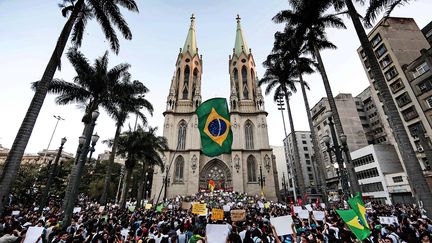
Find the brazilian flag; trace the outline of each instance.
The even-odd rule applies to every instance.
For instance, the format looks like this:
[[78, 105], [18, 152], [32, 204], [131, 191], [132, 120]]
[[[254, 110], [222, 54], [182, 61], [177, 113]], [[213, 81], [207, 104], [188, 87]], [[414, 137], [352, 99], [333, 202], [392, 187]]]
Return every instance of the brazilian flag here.
[[350, 229], [359, 240], [363, 240], [367, 238], [370, 234], [371, 232], [369, 228], [365, 225], [364, 225], [362, 221], [357, 214], [353, 209], [348, 209], [350, 210], [336, 210], [336, 211], [340, 216], [345, 223], [347, 224]]
[[196, 113], [198, 117], [198, 126], [200, 133], [201, 137], [201, 141], [202, 151], [206, 156], [212, 157], [217, 156], [224, 153], [231, 153], [232, 137], [232, 133], [230, 125], [230, 120], [228, 106], [227, 102], [225, 98], [214, 98], [208, 100], [204, 102], [197, 108]]

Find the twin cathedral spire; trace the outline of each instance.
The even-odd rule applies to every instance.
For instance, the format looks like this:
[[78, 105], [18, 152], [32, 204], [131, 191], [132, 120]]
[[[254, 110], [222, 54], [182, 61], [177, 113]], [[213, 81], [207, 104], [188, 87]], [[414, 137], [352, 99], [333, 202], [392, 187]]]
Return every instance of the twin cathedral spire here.
[[[167, 100], [167, 112], [176, 112], [183, 113], [194, 112], [196, 108], [200, 105], [202, 100], [201, 95], [202, 56], [198, 51], [195, 29], [195, 18], [192, 14], [190, 27], [183, 48], [180, 49], [176, 63], [176, 68], [171, 82], [170, 91]], [[235, 43], [232, 55], [229, 56], [230, 92], [230, 97], [229, 99], [231, 112], [255, 112], [264, 110], [264, 99], [262, 95], [261, 90], [257, 85], [256, 68], [254, 59], [244, 37], [240, 22], [241, 18], [237, 15], [237, 25]]]

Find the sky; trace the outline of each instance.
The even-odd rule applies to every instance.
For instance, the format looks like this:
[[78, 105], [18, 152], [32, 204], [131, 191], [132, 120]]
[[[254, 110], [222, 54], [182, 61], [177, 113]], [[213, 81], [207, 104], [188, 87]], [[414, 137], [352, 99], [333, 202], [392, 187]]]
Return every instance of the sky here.
[[[132, 78], [145, 84], [151, 90], [146, 97], [153, 105], [155, 109], [153, 116], [148, 115], [149, 125], [153, 127], [160, 127], [157, 134], [162, 135], [163, 115], [171, 79], [175, 69], [175, 63], [179, 50], [183, 46], [190, 23], [190, 17], [193, 12], [196, 18], [196, 33], [199, 52], [203, 57], [202, 92], [203, 101], [216, 96], [229, 97], [229, 83], [228, 58], [234, 46], [236, 26], [236, 15], [240, 14], [243, 32], [254, 57], [257, 67], [258, 79], [266, 72], [262, 63], [272, 49], [274, 33], [284, 25], [272, 23], [271, 19], [278, 11], [288, 8], [287, 1], [277, 0], [187, 0], [137, 0], [140, 14], [122, 11], [134, 35], [131, 41], [120, 38], [120, 53], [116, 55], [110, 51], [109, 56], [110, 67], [125, 62], [131, 64]], [[36, 5], [33, 0], [0, 0], [0, 144], [7, 149], [11, 147], [34, 93], [30, 88], [31, 83], [40, 79], [54, 47], [65, 21], [57, 4], [62, 1], [38, 0]], [[327, 30], [329, 40], [338, 46], [337, 50], [324, 51], [322, 55], [334, 95], [341, 93], [351, 93], [355, 96], [368, 87], [369, 83], [356, 52], [360, 45], [350, 19], [345, 17], [346, 30]], [[60, 120], [49, 149], [58, 149], [61, 137], [66, 137], [65, 151], [75, 153], [83, 127], [81, 120], [84, 111], [75, 104], [60, 106], [55, 104], [55, 96], [49, 94], [45, 100], [25, 153], [36, 153], [47, 148], [57, 120], [52, 115], [59, 115], [66, 120]], [[109, 46], [96, 22], [92, 21], [88, 24], [81, 49], [85, 56], [93, 62], [97, 57], [102, 56]], [[394, 11], [393, 17], [413, 17], [421, 29], [431, 21], [430, 12], [432, 0], [418, 0]], [[281, 114], [270, 96], [265, 97], [270, 144], [281, 146], [284, 135]], [[295, 130], [308, 130], [306, 114], [301, 93], [299, 92], [291, 98]], [[308, 96], [311, 107], [319, 101], [325, 94], [320, 76], [314, 74], [304, 77], [311, 87]], [[115, 124], [105, 112], [101, 111], [95, 130], [103, 140], [114, 137]], [[76, 73], [63, 54], [61, 71], [56, 72], [55, 77], [71, 82]], [[108, 149], [104, 144], [98, 142], [94, 156]], [[128, 124], [133, 127], [136, 118], [132, 115], [123, 129], [128, 129]], [[359, 12], [364, 13], [363, 6]]]

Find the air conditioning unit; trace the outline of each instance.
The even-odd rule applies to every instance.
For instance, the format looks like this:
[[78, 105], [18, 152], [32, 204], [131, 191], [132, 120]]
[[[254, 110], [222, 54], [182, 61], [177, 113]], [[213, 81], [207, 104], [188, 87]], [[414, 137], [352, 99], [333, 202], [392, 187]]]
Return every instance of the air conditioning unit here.
[[422, 146], [419, 146], [417, 149], [418, 152], [424, 152], [424, 150]]

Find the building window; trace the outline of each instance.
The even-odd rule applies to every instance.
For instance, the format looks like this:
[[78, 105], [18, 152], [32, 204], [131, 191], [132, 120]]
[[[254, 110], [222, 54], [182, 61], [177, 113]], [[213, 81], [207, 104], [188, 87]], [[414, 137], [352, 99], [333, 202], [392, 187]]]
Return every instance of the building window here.
[[361, 57], [364, 58], [366, 57], [366, 55], [364, 51], [362, 49], [360, 52]]
[[309, 180], [312, 181], [314, 180], [313, 174], [308, 174]]
[[374, 183], [370, 183], [361, 185], [362, 192], [366, 192], [365, 193], [369, 192], [373, 192], [384, 191], [384, 190], [383, 186], [381, 182], [378, 182]]
[[302, 139], [302, 144], [307, 144], [307, 142], [303, 140]]
[[419, 116], [418, 115], [418, 114], [415, 109], [414, 106], [412, 106], [406, 109], [401, 112], [405, 121], [408, 121], [413, 119]]
[[374, 158], [372, 154], [371, 154], [355, 159], [353, 159], [352, 162], [354, 166], [355, 167], [356, 167], [372, 163], [374, 162]]
[[403, 182], [403, 180], [402, 176], [395, 176], [397, 177], [392, 177], [394, 183], [398, 183]]
[[304, 154], [306, 159], [309, 159], [310, 157], [311, 156], [307, 153], [305, 154]]
[[432, 108], [432, 96], [429, 96], [429, 97], [425, 99], [426, 103], [428, 107], [428, 108]]
[[178, 144], [177, 146], [179, 150], [183, 150], [185, 149], [186, 137], [187, 124], [186, 123], [183, 119], [179, 124], [178, 133]]
[[404, 93], [396, 98], [396, 101], [399, 107], [402, 107], [411, 102], [411, 100], [408, 93], [406, 92], [404, 92]]
[[308, 172], [312, 172], [312, 168], [308, 166], [307, 169]]
[[241, 72], [242, 78], [243, 94], [244, 99], [249, 99], [248, 83], [247, 78], [247, 71], [245, 66], [243, 66]]
[[248, 182], [255, 182], [257, 181], [256, 168], [256, 163], [255, 159], [252, 155], [248, 157], [247, 162], [248, 180]]
[[254, 148], [253, 137], [253, 126], [252, 122], [248, 120], [245, 124], [245, 135], [246, 149], [252, 149]]
[[178, 156], [176, 159], [175, 166], [175, 174], [174, 183], [178, 183], [183, 182], [183, 178], [184, 178], [183, 174], [184, 168], [184, 158], [182, 156]]
[[310, 165], [311, 163], [311, 161], [307, 159], [305, 161], [307, 165]]
[[432, 81], [431, 79], [427, 79], [429, 80], [426, 80], [418, 84], [419, 89], [421, 93], [427, 92], [428, 91], [432, 89]]
[[416, 67], [416, 71], [414, 72], [413, 73], [413, 78], [416, 78], [420, 76], [426, 72], [430, 70], [430, 69], [429, 65], [425, 62], [423, 62], [423, 63]]
[[395, 93], [399, 91], [404, 88], [404, 85], [401, 79], [398, 79], [390, 85], [390, 87], [393, 93]]
[[384, 44], [381, 45], [376, 49], [375, 53], [378, 59], [382, 56], [387, 52], [387, 50]]
[[377, 168], [371, 168], [373, 169], [368, 169], [357, 172], [356, 173], [358, 180], [366, 179], [374, 177], [378, 177], [379, 176], [379, 172], [378, 172]]
[[373, 47], [377, 46], [381, 41], [382, 39], [380, 35], [381, 34], [377, 34], [376, 36], [372, 38], [371, 43]]
[[386, 68], [388, 65], [392, 63], [392, 60], [389, 54], [387, 55], [380, 61], [380, 66], [381, 64], [382, 69]]
[[386, 73], [385, 71], [385, 76], [387, 80], [388, 81], [389, 81], [398, 75], [398, 73], [394, 65], [393, 67], [391, 67]]
[[308, 151], [308, 147], [303, 147], [304, 152], [305, 151]]

